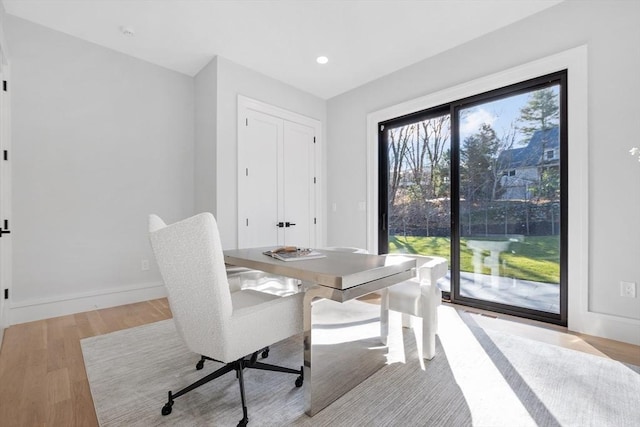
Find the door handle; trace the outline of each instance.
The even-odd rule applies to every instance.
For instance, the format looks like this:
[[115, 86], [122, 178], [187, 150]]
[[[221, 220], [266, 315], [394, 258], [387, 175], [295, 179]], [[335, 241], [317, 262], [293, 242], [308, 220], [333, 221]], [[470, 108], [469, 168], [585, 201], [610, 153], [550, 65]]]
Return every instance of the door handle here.
[[4, 222], [4, 229], [2, 228], [0, 228], [0, 236], [1, 238], [3, 234], [9, 234], [12, 232], [8, 229], [9, 227], [8, 222], [9, 221], [5, 219]]
[[283, 222], [278, 222], [277, 224], [276, 222], [276, 227], [283, 228], [285, 226]]
[[293, 223], [287, 222], [285, 223], [285, 227], [295, 226], [297, 224]]

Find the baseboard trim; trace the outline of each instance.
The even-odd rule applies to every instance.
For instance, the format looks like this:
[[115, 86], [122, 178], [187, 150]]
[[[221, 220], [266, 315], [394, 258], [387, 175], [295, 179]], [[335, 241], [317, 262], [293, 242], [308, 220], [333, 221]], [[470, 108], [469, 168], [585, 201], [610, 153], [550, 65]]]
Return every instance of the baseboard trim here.
[[30, 300], [11, 304], [8, 308], [9, 324], [12, 325], [94, 310], [156, 299], [168, 296], [163, 282], [152, 282], [85, 293], [71, 294], [61, 298], [50, 299]]
[[640, 320], [590, 311], [584, 312], [580, 322], [573, 322], [569, 319], [568, 329], [574, 331], [594, 336], [606, 338], [640, 346]]

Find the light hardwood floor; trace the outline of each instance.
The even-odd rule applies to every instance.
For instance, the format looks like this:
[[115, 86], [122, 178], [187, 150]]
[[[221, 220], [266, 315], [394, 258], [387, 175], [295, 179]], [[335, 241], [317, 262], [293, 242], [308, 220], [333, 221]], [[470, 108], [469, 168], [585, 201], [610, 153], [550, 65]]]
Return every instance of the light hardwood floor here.
[[[82, 313], [12, 326], [6, 330], [0, 352], [0, 426], [77, 426], [87, 427], [98, 426], [86, 374], [80, 344], [81, 339], [170, 318], [171, 314], [166, 298], [140, 303]], [[601, 338], [569, 333], [564, 328], [456, 306], [461, 313], [470, 313], [477, 324], [484, 328], [496, 328], [529, 338], [599, 355], [640, 366], [640, 347]]]
[[170, 318], [171, 314], [166, 298], [146, 302], [99, 310], [11, 326], [5, 332], [0, 353], [0, 426], [75, 426], [90, 427], [98, 425], [86, 375], [80, 343], [81, 339]]

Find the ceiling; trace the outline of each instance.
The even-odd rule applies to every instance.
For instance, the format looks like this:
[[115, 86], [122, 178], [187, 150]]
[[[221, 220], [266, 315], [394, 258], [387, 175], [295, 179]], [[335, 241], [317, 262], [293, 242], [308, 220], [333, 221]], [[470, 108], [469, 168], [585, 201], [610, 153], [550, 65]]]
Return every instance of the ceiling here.
[[[561, 2], [563, 0], [1, 0], [7, 13], [194, 77], [216, 54], [324, 99], [330, 98], [397, 70], [522, 19]], [[318, 65], [315, 60], [318, 55], [326, 55], [330, 61], [325, 65]], [[122, 27], [133, 29], [134, 36], [124, 36]]]

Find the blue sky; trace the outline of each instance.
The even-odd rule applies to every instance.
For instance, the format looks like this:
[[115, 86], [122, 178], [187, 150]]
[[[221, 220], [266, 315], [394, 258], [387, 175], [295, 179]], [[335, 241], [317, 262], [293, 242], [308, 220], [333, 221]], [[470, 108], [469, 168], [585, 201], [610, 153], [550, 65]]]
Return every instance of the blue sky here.
[[[526, 105], [531, 92], [523, 94], [517, 95], [465, 109], [460, 131], [461, 141], [476, 132], [483, 123], [491, 125], [499, 137], [504, 135], [509, 131], [513, 122], [516, 126], [522, 125], [516, 122], [520, 115], [521, 108]], [[516, 146], [522, 146], [526, 141], [526, 137], [519, 132], [515, 138]], [[558, 85], [552, 88], [558, 93]]]
[[[500, 138], [506, 135], [511, 129], [512, 125], [518, 127], [523, 124], [516, 121], [520, 116], [520, 111], [527, 103], [532, 92], [511, 96], [506, 98], [463, 109], [463, 116], [460, 125], [460, 130], [461, 142], [464, 143], [464, 139], [477, 132], [484, 123], [489, 124], [495, 131]], [[517, 132], [515, 139], [515, 143], [514, 147], [522, 147], [528, 142], [528, 138], [524, 134]], [[552, 88], [558, 95], [559, 86], [553, 86]], [[450, 148], [450, 140], [445, 148], [446, 149]], [[394, 132], [398, 132], [397, 128]]]

